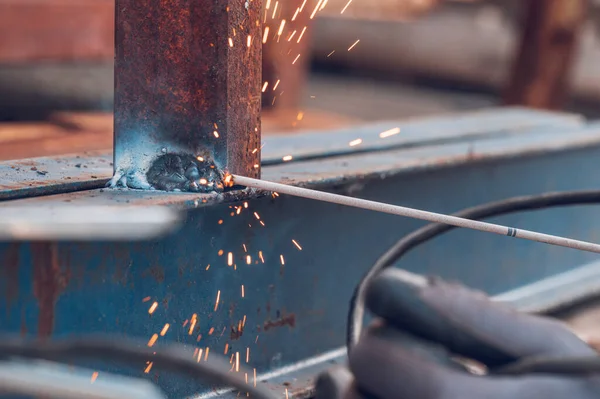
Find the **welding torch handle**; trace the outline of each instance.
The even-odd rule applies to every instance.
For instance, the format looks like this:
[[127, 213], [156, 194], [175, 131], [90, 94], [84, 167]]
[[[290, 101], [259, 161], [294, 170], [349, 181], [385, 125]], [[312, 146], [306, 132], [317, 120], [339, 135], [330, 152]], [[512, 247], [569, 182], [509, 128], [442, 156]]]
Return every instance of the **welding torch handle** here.
[[310, 189], [241, 176], [233, 175], [235, 184], [300, 197], [385, 213], [465, 228], [517, 238], [596, 253], [600, 253], [600, 245], [593, 243], [582, 241], [520, 229], [447, 215], [400, 206], [324, 192]]

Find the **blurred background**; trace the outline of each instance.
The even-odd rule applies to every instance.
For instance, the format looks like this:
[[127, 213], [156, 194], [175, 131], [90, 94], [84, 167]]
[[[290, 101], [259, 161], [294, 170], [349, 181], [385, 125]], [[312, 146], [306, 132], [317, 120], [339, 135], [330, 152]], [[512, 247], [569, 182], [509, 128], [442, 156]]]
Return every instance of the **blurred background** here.
[[[501, 104], [521, 104], [537, 108], [574, 110], [593, 118], [600, 114], [600, 73], [595, 71], [600, 62], [600, 0], [306, 0], [309, 11], [293, 16], [303, 0], [265, 0], [265, 28], [270, 30], [264, 45], [263, 68], [263, 130], [265, 134], [340, 127], [368, 121], [417, 117], [483, 108]], [[112, 143], [112, 114], [114, 31], [114, 0], [0, 0], [0, 160], [96, 150], [110, 150]], [[278, 32], [284, 19], [288, 21], [283, 32]]]

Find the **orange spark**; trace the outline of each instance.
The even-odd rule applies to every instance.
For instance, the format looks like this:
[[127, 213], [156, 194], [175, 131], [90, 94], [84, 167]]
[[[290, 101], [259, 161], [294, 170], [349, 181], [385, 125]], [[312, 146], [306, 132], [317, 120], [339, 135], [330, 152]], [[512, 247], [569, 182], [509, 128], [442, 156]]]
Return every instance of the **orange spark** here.
[[265, 262], [262, 251], [259, 251], [259, 257], [264, 265]]
[[285, 261], [283, 255], [280, 255], [280, 260], [282, 265], [285, 265]]
[[277, 80], [276, 84], [274, 85], [273, 90], [274, 91], [276, 90], [280, 82], [280, 80]]
[[356, 139], [350, 142], [349, 145], [350, 146], [352, 147], [355, 146], [362, 144], [363, 140], [359, 138], [360, 139]]
[[302, 31], [297, 41], [297, 43], [301, 43], [300, 42], [307, 28], [307, 26], [305, 26]]
[[391, 129], [383, 132], [379, 134], [379, 137], [382, 138], [386, 138], [400, 133], [401, 131], [402, 130], [398, 127]]
[[232, 47], [233, 47], [234, 43], [233, 45], [233, 41], [231, 37], [228, 38], [229, 46]]
[[94, 383], [96, 380], [98, 376], [98, 372], [93, 372], [92, 376], [91, 377], [91, 383]]
[[149, 309], [148, 312], [150, 314], [155, 313], [153, 312], [157, 309], [158, 305], [158, 302], [154, 302]]
[[167, 332], [170, 326], [168, 323], [166, 324], [165, 325], [161, 331], [160, 335], [164, 337]]
[[358, 40], [348, 48], [348, 51], [350, 51], [361, 41], [359, 40]]
[[150, 371], [153, 365], [153, 362], [150, 362], [144, 371], [144, 373], [148, 374]]
[[219, 138], [219, 133], [215, 130], [213, 133], [213, 135], [217, 138]]
[[241, 297], [244, 298], [245, 296], [245, 290], [244, 285], [241, 285]]
[[343, 14], [350, 5], [351, 4], [353, 0], [349, 0], [348, 2], [341, 11], [340, 14]]
[[266, 82], [264, 82], [262, 89], [263, 94], [265, 91], [266, 93], [267, 87], [268, 89], [268, 84], [269, 84], [267, 80]]
[[295, 64], [300, 57], [301, 53], [300, 55], [299, 53], [292, 63], [293, 64]]
[[327, 59], [328, 58], [334, 54], [335, 52], [335, 50], [332, 51], [332, 52], [327, 55]]
[[262, 39], [263, 44], [266, 44], [268, 40], [268, 36], [270, 28], [268, 27], [270, 26], [266, 26], [264, 32], [263, 37], [263, 41]]
[[144, 298], [143, 298], [142, 302], [147, 302], [151, 300], [151, 297], [149, 296]]
[[228, 253], [228, 259], [227, 257], [228, 261], [227, 259], [228, 266], [232, 266], [233, 264], [233, 253], [231, 252]]
[[219, 289], [218, 291], [215, 304], [214, 310], [215, 312], [218, 308], [218, 306], [220, 298], [220, 295], [221, 293]]
[[252, 259], [250, 255], [247, 255], [246, 258], [246, 262], [249, 266], [251, 263]]
[[156, 342], [158, 338], [158, 334], [153, 334], [153, 335], [150, 339], [147, 345], [149, 346], [147, 347], [152, 347]]
[[296, 240], [292, 239], [292, 243], [299, 249], [297, 250], [300, 250], [301, 252], [302, 248]]
[[247, 47], [250, 47], [252, 42], [252, 36], [250, 35], [248, 35], [247, 40]]
[[293, 159], [292, 155], [287, 155], [283, 157], [282, 160], [285, 161], [291, 161]]

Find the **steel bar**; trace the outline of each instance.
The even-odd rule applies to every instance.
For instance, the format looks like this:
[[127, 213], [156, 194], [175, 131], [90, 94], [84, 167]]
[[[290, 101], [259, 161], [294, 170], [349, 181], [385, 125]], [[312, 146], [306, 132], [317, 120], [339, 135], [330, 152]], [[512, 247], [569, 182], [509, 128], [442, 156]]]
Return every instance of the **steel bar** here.
[[246, 177], [234, 175], [233, 179], [235, 183], [243, 186], [290, 195], [348, 206], [390, 214], [418, 219], [436, 223], [440, 223], [491, 233], [564, 247], [576, 249], [589, 252], [600, 253], [600, 245], [592, 243], [510, 227], [426, 211], [416, 209], [356, 198], [277, 183]]
[[115, 175], [109, 184], [113, 187], [190, 191], [201, 191], [197, 181], [202, 178], [215, 179], [214, 170], [227, 170], [252, 176], [259, 176], [260, 145], [261, 31], [260, 15], [263, 0], [174, 0], [162, 1], [116, 0], [115, 111], [115, 134], [114, 153]]

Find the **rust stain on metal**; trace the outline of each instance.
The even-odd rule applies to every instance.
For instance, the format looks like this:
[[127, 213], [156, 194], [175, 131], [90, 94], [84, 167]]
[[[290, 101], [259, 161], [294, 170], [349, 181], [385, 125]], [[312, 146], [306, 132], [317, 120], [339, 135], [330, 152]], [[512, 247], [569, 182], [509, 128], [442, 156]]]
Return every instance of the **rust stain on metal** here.
[[1, 266], [0, 267], [0, 273], [2, 273], [3, 277], [0, 281], [4, 281], [3, 293], [5, 293], [6, 307], [6, 312], [10, 317], [10, 309], [13, 302], [17, 300], [19, 293], [19, 254], [20, 244], [16, 243], [9, 244]]
[[155, 265], [144, 271], [142, 274], [143, 277], [151, 277], [159, 283], [163, 283], [165, 279], [165, 272], [164, 270], [161, 266]]
[[39, 313], [38, 320], [38, 336], [44, 338], [49, 337], [53, 332], [55, 316], [55, 307], [58, 299], [68, 284], [71, 276], [69, 264], [64, 271], [59, 263], [58, 248], [56, 243], [51, 243], [44, 242], [40, 243], [32, 243], [31, 246], [33, 261], [33, 289], [34, 295], [38, 302]]
[[226, 167], [233, 173], [259, 177], [259, 169], [253, 166], [260, 163], [260, 145], [261, 57], [261, 31], [260, 14], [263, 0], [242, 1], [238, 0], [164, 0], [158, 1], [116, 0], [115, 109], [115, 165], [119, 165], [128, 148], [143, 148], [149, 143], [161, 143], [187, 149], [193, 156], [205, 150], [211, 150], [219, 166]]
[[268, 331], [274, 328], [288, 326], [291, 328], [294, 328], [296, 324], [296, 315], [293, 313], [287, 314], [286, 315], [284, 311], [277, 319], [273, 320], [268, 320], [264, 322], [263, 327], [263, 331]]

